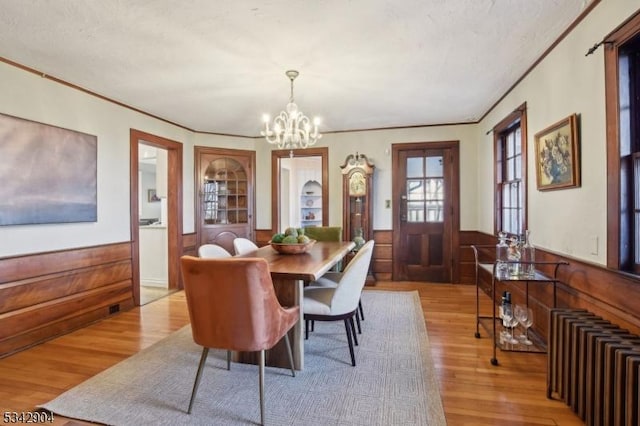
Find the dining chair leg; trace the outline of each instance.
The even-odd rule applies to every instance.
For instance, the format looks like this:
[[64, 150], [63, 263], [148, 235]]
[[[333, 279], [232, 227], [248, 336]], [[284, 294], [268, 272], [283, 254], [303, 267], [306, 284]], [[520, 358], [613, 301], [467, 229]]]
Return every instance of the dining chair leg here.
[[305, 340], [308, 340], [309, 334], [309, 320], [305, 320]]
[[360, 299], [358, 306], [359, 307], [360, 317], [363, 322], [365, 318], [364, 317], [363, 309], [362, 304]]
[[203, 349], [196, 376], [189, 405], [187, 413], [191, 414], [193, 405], [195, 398], [199, 385], [203, 369], [209, 352], [209, 348], [203, 346]]
[[349, 322], [352, 332], [353, 339], [355, 346], [358, 346], [359, 344], [357, 339], [356, 330], [355, 328], [353, 316], [349, 317], [351, 318], [348, 318]]
[[230, 370], [231, 360], [231, 351], [229, 350], [227, 350], [227, 370]]
[[285, 336], [285, 341], [287, 348], [287, 353], [290, 365], [291, 373], [292, 371], [292, 376], [295, 377], [295, 370], [293, 361], [292, 350], [288, 333], [285, 333], [284, 338]]
[[260, 350], [259, 353], [259, 381], [260, 403], [260, 411], [261, 425], [264, 425], [264, 380], [265, 358], [265, 350]]
[[352, 338], [351, 327], [350, 322], [349, 324], [349, 319], [344, 319], [344, 320], [347, 337], [349, 348], [352, 363], [352, 367], [356, 365]]
[[355, 317], [357, 326], [358, 334], [362, 334], [360, 318], [357, 308], [356, 310]]

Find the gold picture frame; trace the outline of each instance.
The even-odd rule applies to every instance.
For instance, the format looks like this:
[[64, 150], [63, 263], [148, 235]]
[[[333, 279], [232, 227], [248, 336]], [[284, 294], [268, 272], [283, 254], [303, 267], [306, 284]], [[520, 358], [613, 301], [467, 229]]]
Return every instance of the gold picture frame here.
[[535, 151], [537, 186], [539, 191], [562, 189], [580, 186], [580, 168], [579, 145], [577, 126], [577, 115], [573, 114], [568, 117], [554, 124], [535, 134]]

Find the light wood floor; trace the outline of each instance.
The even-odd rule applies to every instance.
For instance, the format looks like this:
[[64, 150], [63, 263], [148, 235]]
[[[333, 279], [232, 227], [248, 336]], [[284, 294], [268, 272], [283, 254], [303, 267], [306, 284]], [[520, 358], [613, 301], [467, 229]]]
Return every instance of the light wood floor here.
[[141, 285], [140, 288], [140, 304], [145, 305], [168, 295], [174, 291], [167, 288], [151, 286]]
[[[581, 421], [564, 403], [546, 399], [546, 355], [497, 351], [500, 366], [492, 366], [489, 361], [492, 355], [492, 341], [483, 330], [481, 339], [475, 339], [475, 286], [386, 282], [366, 289], [379, 290], [419, 290], [448, 425], [583, 425]], [[69, 334], [0, 360], [0, 411], [28, 411], [159, 340], [189, 322], [183, 292], [178, 292], [157, 301], [110, 318]], [[85, 423], [56, 418], [54, 425], [79, 425]], [[490, 306], [489, 297], [482, 296], [482, 303], [485, 309]]]

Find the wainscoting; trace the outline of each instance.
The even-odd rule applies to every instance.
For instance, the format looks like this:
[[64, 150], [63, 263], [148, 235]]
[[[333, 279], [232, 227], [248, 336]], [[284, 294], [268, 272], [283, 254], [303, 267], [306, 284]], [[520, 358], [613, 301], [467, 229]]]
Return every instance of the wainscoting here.
[[[538, 248], [536, 248], [536, 261], [550, 262], [565, 261], [570, 264], [561, 266], [558, 270], [557, 305], [563, 308], [585, 309], [636, 334], [640, 333], [640, 277], [634, 276]], [[548, 336], [548, 313], [553, 304], [553, 289], [551, 285], [530, 283], [529, 288], [529, 302], [534, 311], [535, 324], [532, 329], [546, 341]], [[474, 257], [470, 245], [496, 244], [496, 238], [491, 235], [473, 231], [466, 231], [461, 233], [460, 259], [461, 281], [474, 283], [475, 275]], [[499, 283], [496, 288], [496, 296], [499, 300], [504, 289], [510, 291], [515, 303], [524, 302], [524, 283]], [[487, 294], [491, 295], [491, 275], [485, 271], [481, 271], [479, 279], [481, 289]], [[548, 270], [540, 269], [549, 276], [553, 274], [550, 265]]]
[[132, 288], [131, 243], [125, 242], [107, 245], [0, 259], [0, 357], [4, 356], [81, 327], [118, 312], [130, 309], [134, 306]]
[[[132, 252], [131, 241], [106, 245], [4, 258], [0, 259], [0, 358], [10, 354], [133, 307]], [[640, 334], [640, 278], [537, 248], [537, 261], [568, 261], [569, 265], [560, 267], [557, 291], [558, 307], [585, 309], [637, 334]], [[460, 245], [453, 257], [460, 260], [460, 284], [474, 284], [475, 268], [471, 244], [495, 244], [495, 236], [475, 231], [461, 231]], [[376, 243], [372, 263], [376, 278], [381, 281], [390, 281], [392, 277], [392, 230], [378, 230], [373, 232]], [[547, 313], [552, 306], [552, 287], [548, 285], [530, 284], [530, 305], [534, 308], [536, 320], [534, 330], [546, 341], [548, 333]], [[183, 239], [182, 254], [196, 255], [197, 239], [195, 234], [184, 234]], [[508, 287], [516, 303], [524, 300], [524, 287], [512, 282]], [[266, 245], [272, 234], [270, 230], [256, 230], [256, 238], [258, 245]], [[480, 286], [485, 293], [490, 294], [491, 276], [483, 272], [480, 276]], [[495, 289], [498, 296], [506, 287], [502, 285]]]

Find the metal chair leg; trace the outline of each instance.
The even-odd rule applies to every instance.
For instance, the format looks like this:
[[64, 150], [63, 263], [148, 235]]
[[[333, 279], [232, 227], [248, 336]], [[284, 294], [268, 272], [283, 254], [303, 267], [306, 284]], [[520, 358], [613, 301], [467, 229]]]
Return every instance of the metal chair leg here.
[[265, 350], [260, 350], [259, 353], [259, 381], [260, 403], [260, 407], [261, 425], [264, 425], [264, 380], [265, 358]]
[[295, 377], [295, 370], [293, 361], [292, 350], [289, 337], [288, 338], [288, 333], [285, 333], [284, 337], [287, 348], [287, 353], [290, 365], [291, 373], [292, 371], [292, 376]]
[[348, 319], [352, 332], [353, 339], [355, 346], [358, 346], [359, 344], [357, 338], [354, 322], [353, 316], [352, 316]]
[[347, 335], [347, 337], [349, 348], [352, 364], [352, 366], [356, 366], [354, 351], [353, 347], [352, 334], [351, 326], [349, 322], [349, 319], [345, 319], [344, 322]]
[[231, 360], [231, 351], [229, 350], [227, 350], [227, 370], [230, 370]]
[[209, 348], [203, 346], [203, 349], [200, 360], [193, 388], [191, 397], [190, 402], [187, 413], [191, 414], [193, 405], [195, 398], [199, 385], [202, 373], [203, 368], [205, 364], [208, 354]]

